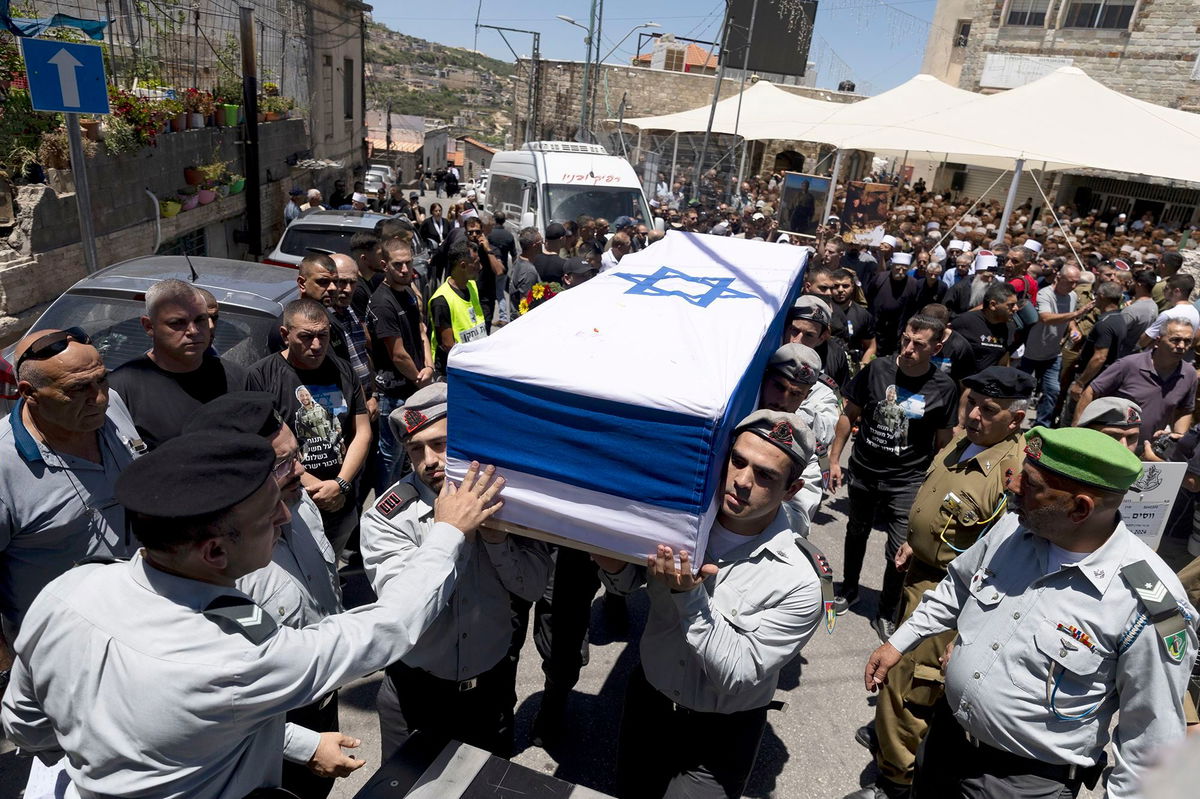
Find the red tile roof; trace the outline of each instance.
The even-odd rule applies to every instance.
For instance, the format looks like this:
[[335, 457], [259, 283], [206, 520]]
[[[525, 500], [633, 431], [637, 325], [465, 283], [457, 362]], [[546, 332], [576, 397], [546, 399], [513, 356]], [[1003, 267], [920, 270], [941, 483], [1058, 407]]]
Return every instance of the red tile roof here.
[[[694, 67], [700, 67], [712, 69], [717, 69], [718, 61], [715, 55], [695, 44], [688, 43], [685, 55], [685, 66], [684, 71], [689, 71]], [[652, 53], [643, 53], [636, 58], [637, 62], [649, 64], [652, 58]]]

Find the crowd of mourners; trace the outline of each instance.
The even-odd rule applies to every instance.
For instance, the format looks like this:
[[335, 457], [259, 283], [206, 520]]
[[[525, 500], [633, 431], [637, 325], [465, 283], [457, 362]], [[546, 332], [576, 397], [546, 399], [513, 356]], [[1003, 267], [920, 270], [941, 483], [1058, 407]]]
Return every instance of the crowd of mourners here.
[[[864, 688], [879, 692], [874, 721], [854, 735], [876, 761], [878, 777], [853, 797], [1070, 797], [1104, 777], [1111, 797], [1138, 797], [1142, 777], [1196, 722], [1195, 662], [1200, 591], [1200, 438], [1195, 361], [1200, 320], [1187, 230], [1088, 208], [1019, 206], [1003, 231], [998, 205], [898, 185], [888, 218], [867, 231], [829, 215], [812, 238], [781, 237], [811, 249], [762, 379], [757, 409], [736, 424], [718, 484], [713, 527], [703, 553], [659, 548], [638, 564], [510, 533], [491, 519], [504, 500], [503, 469], [472, 462], [461, 482], [447, 479], [448, 357], [456, 346], [486, 337], [677, 231], [777, 241], [779, 174], [738, 184], [708, 175], [658, 183], [650, 219], [580, 217], [533, 229], [481, 208], [472, 191], [432, 200], [391, 187], [377, 229], [354, 234], [346, 254], [309, 253], [297, 267], [298, 298], [286, 305], [262, 359], [243, 369], [214, 350], [221, 301], [186, 281], [162, 280], [145, 293], [146, 353], [109, 373], [85, 329], [37, 330], [19, 341], [12, 357], [18, 401], [0, 425], [0, 645], [4, 734], [48, 768], [62, 768], [81, 796], [325, 796], [336, 779], [361, 767], [356, 741], [339, 732], [338, 687], [377, 670], [385, 674], [377, 701], [384, 760], [398, 754], [413, 734], [463, 741], [505, 758], [515, 752], [516, 671], [530, 628], [546, 679], [531, 737], [536, 746], [582, 745], [573, 690], [587, 661], [591, 605], [600, 591], [611, 624], [628, 624], [625, 596], [645, 586], [650, 608], [624, 701], [613, 786], [619, 797], [740, 797], [754, 766], [781, 673], [816, 631], [850, 610], [868, 616], [881, 642], [865, 665]], [[1170, 460], [1187, 466], [1156, 554], [1119, 510], [1128, 491]], [[839, 571], [808, 539], [809, 528], [845, 488], [847, 520]], [[872, 529], [886, 532], [883, 583], [867, 591], [860, 580]], [[339, 570], [362, 568], [378, 600], [346, 611]]]

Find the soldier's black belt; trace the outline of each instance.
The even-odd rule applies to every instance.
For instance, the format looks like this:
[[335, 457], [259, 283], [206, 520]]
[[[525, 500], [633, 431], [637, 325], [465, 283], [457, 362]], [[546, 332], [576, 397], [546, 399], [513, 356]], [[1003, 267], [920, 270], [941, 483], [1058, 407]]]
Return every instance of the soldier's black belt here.
[[979, 751], [979, 764], [984, 772], [994, 772], [1000, 774], [1028, 774], [1063, 783], [1079, 780], [1090, 789], [1095, 787], [1107, 762], [1107, 757], [1103, 752], [1096, 764], [1088, 767], [1071, 764], [1053, 764], [1021, 756], [998, 749], [976, 738], [968, 732], [964, 731], [965, 739]]

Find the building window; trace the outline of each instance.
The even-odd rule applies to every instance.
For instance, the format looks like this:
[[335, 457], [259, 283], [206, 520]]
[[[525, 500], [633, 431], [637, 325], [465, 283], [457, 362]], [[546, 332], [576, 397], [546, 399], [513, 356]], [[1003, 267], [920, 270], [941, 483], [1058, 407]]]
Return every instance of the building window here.
[[324, 138], [329, 141], [333, 136], [332, 132], [334, 117], [333, 75], [332, 56], [327, 54], [322, 56], [322, 93], [325, 100], [322, 111], [322, 117], [324, 132]]
[[343, 106], [344, 118], [348, 120], [354, 119], [354, 83], [355, 85], [354, 63], [353, 59], [345, 59], [343, 69]]
[[1044, 27], [1050, 0], [1011, 0], [1007, 13], [1006, 24], [1012, 26]]
[[959, 20], [956, 34], [954, 42], [954, 47], [965, 48], [968, 43], [971, 27], [971, 20]]
[[680, 49], [668, 48], [664, 54], [664, 65], [663, 69], [667, 71], [683, 72], [685, 68], [685, 51]]
[[1106, 29], [1125, 30], [1129, 28], [1137, 0], [1097, 0], [1093, 2], [1071, 2], [1068, 7], [1063, 27], [1068, 28]]

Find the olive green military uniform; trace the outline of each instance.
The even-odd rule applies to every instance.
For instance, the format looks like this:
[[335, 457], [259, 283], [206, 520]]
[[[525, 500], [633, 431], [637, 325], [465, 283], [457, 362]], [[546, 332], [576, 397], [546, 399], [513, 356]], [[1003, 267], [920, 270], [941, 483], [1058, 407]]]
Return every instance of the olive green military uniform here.
[[[946, 567], [960, 552], [969, 548], [999, 515], [1008, 475], [1019, 471], [1023, 460], [1024, 438], [1018, 432], [969, 458], [961, 459], [971, 442], [960, 433], [934, 458], [910, 511], [908, 543], [914, 549], [904, 581], [905, 620], [915, 611], [925, 591], [933, 589], [946, 576]], [[917, 748], [925, 733], [934, 703], [943, 695], [943, 678], [938, 660], [956, 633], [950, 630], [927, 639], [906, 654], [889, 673], [876, 706], [875, 727], [878, 740], [877, 762], [884, 777], [896, 783], [911, 784]]]
[[[1194, 606], [1200, 606], [1200, 557], [1193, 560], [1177, 574], [1188, 595], [1189, 602]], [[1184, 701], [1185, 718], [1187, 725], [1200, 724], [1200, 664], [1193, 671], [1192, 678], [1189, 684], [1188, 695]]]
[[[1095, 326], [1100, 316], [1100, 309], [1093, 307], [1088, 313], [1076, 320], [1076, 326], [1080, 333], [1080, 337], [1073, 341], [1068, 338], [1064, 344], [1060, 369], [1060, 380], [1062, 387], [1059, 398], [1059, 411], [1062, 424], [1069, 425], [1074, 412], [1075, 403], [1067, 389], [1075, 376], [1078, 357], [1082, 350], [1085, 339]], [[1089, 290], [1086, 302], [1091, 302], [1092, 298]], [[1086, 303], [1081, 295], [1079, 301], [1081, 305]]]

